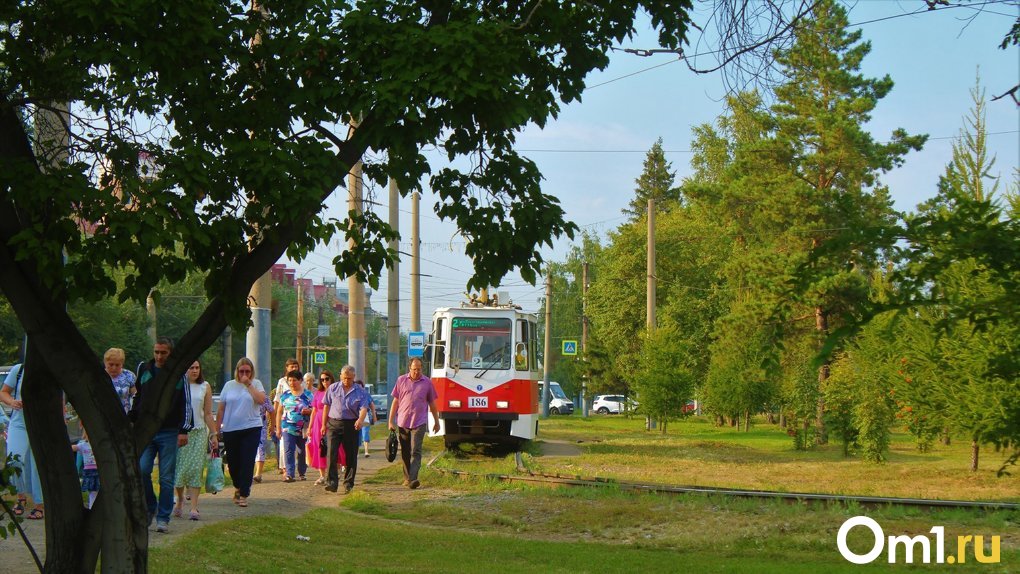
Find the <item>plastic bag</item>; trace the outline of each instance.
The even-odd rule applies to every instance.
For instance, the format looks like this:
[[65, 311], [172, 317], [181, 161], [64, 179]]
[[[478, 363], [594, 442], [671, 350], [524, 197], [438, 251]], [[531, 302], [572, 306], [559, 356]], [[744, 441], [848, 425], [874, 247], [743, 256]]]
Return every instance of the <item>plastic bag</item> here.
[[389, 462], [392, 462], [396, 459], [398, 447], [398, 439], [395, 431], [391, 430], [386, 442], [386, 457]]
[[217, 493], [223, 489], [225, 485], [225, 479], [222, 459], [218, 455], [215, 451], [213, 455], [208, 461], [208, 466], [205, 486], [206, 492], [213, 494]]

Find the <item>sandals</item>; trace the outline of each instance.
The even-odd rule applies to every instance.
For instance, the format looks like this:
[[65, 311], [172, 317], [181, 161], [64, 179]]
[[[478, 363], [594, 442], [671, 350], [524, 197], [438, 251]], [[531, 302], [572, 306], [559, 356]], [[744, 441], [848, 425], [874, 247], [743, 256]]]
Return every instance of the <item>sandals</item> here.
[[285, 476], [285, 477], [283, 480], [284, 483], [291, 483], [295, 481], [295, 479], [289, 476]]
[[25, 506], [27, 503], [27, 499], [23, 497], [19, 497], [16, 505], [12, 509], [12, 511], [15, 516], [22, 516], [25, 511]]
[[239, 504], [240, 497], [240, 493], [239, 490], [235, 490], [233, 494], [232, 500], [234, 504]]
[[261, 475], [257, 475], [253, 477], [253, 482], [256, 483], [262, 483], [262, 477]]
[[315, 486], [321, 486], [326, 484], [326, 478], [324, 477], [319, 477], [314, 483]]
[[182, 512], [183, 512], [182, 508], [178, 507], [176, 507], [173, 512], [173, 516], [178, 518], [182, 517]]
[[196, 510], [190, 512], [190, 514], [189, 519], [193, 521], [197, 521], [200, 519], [200, 515], [198, 511]]
[[45, 515], [43, 509], [37, 508], [33, 508], [27, 516], [27, 519], [34, 520], [38, 520], [43, 519]]
[[248, 507], [248, 503], [246, 498], [242, 497], [238, 499], [237, 504], [240, 507], [244, 508]]

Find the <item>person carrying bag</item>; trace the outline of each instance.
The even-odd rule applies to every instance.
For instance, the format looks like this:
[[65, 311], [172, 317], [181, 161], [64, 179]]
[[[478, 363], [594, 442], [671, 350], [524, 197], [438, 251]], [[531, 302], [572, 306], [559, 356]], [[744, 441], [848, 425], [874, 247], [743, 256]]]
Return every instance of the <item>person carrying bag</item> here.
[[222, 460], [219, 450], [219, 445], [212, 449], [208, 462], [208, 467], [205, 486], [207, 493], [216, 494], [224, 488], [225, 484], [225, 479]]

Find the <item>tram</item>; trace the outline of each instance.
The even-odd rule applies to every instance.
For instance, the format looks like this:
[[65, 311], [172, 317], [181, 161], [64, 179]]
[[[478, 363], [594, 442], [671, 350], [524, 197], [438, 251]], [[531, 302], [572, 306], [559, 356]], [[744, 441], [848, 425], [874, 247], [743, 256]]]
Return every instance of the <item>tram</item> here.
[[[537, 320], [535, 314], [523, 312], [515, 305], [474, 299], [457, 307], [438, 308], [434, 313], [426, 358], [431, 368], [430, 376], [436, 390], [440, 430], [431, 436], [443, 436], [447, 448], [452, 448], [461, 442], [484, 443], [502, 443], [517, 447], [537, 436], [539, 413], [537, 346]], [[433, 427], [430, 413], [429, 430]]]

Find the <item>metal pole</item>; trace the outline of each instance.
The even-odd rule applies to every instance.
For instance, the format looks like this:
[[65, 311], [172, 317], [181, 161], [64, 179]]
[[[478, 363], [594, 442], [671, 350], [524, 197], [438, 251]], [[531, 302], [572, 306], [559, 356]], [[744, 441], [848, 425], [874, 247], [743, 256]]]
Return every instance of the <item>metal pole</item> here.
[[[386, 384], [382, 392], [388, 394], [390, 385], [395, 382], [400, 373], [399, 300], [399, 258], [393, 261], [388, 268], [387, 280], [388, 285], [387, 340], [387, 369]], [[392, 229], [399, 229], [399, 190], [395, 180], [391, 179], [389, 185], [389, 224]], [[395, 253], [399, 248], [399, 244], [396, 238], [390, 240], [388, 247]]]
[[421, 331], [420, 300], [420, 253], [419, 216], [419, 206], [420, 194], [415, 190], [412, 194], [412, 218], [411, 239], [412, 245], [411, 250], [412, 254], [411, 267], [411, 327], [412, 331]]
[[544, 342], [543, 365], [543, 378], [544, 382], [542, 393], [540, 408], [540, 418], [547, 418], [549, 414], [550, 384], [551, 351], [551, 297], [552, 293], [551, 268], [547, 273], [545, 303], [545, 327]]

